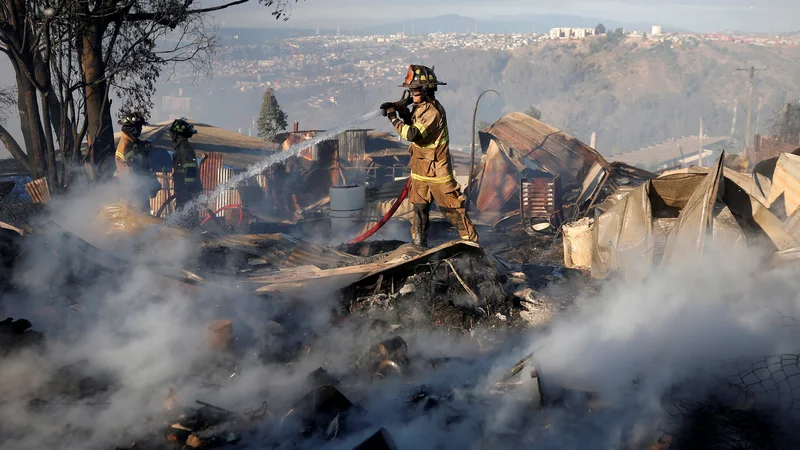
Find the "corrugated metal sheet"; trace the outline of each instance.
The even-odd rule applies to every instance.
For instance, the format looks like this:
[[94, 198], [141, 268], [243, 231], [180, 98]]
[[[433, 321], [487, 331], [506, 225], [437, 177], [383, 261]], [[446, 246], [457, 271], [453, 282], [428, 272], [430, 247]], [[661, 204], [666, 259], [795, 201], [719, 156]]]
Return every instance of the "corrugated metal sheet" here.
[[338, 139], [339, 147], [339, 156], [340, 160], [345, 161], [354, 162], [363, 160], [365, 156], [367, 141], [367, 136], [368, 130], [349, 130], [339, 135]]
[[50, 193], [47, 178], [40, 178], [25, 185], [25, 190], [30, 196], [34, 204], [41, 204], [49, 202], [50, 198]]
[[204, 189], [212, 190], [216, 188], [218, 184], [218, 172], [223, 167], [224, 161], [224, 155], [220, 153], [206, 153], [205, 156], [199, 167], [200, 171], [200, 178]]
[[421, 253], [412, 247], [402, 247], [381, 257], [377, 261], [324, 270], [308, 270], [309, 268], [288, 269], [260, 276], [254, 276], [247, 279], [250, 283], [262, 285], [256, 291], [262, 293], [278, 292], [306, 297], [311, 293], [318, 296], [334, 292], [358, 281], [370, 282], [377, 276], [391, 272], [413, 273], [413, 268], [432, 261], [445, 259], [457, 255], [469, 255], [490, 261], [488, 269], [496, 271], [500, 263], [489, 254], [485, 253], [477, 243], [466, 241], [452, 241]]
[[361, 258], [329, 248], [299, 240], [284, 234], [265, 234], [261, 235], [229, 235], [217, 237], [205, 243], [206, 247], [212, 247], [233, 249], [244, 252], [263, 258], [269, 263], [277, 268], [282, 268], [306, 266], [313, 266], [324, 269], [344, 266], [363, 262]]
[[492, 136], [502, 142], [509, 151], [509, 157], [519, 165], [525, 165], [525, 159], [534, 161], [539, 167], [548, 172], [561, 177], [562, 187], [569, 189], [581, 184], [593, 163], [598, 162], [610, 174], [613, 170], [600, 154], [574, 137], [520, 112], [516, 112], [507, 115], [495, 122], [485, 133], [481, 132], [481, 145], [486, 150]]
[[519, 207], [519, 203], [515, 195], [518, 191], [521, 177], [520, 171], [501, 149], [499, 143], [493, 140], [489, 145], [484, 169], [479, 178], [477, 188], [471, 192], [470, 197], [475, 199], [477, 212], [498, 212], [514, 210]]
[[[173, 194], [174, 190], [173, 185], [172, 172], [155, 172], [156, 178], [160, 182], [162, 189], [157, 194], [155, 198], [150, 199], [151, 214], [155, 214], [169, 197]], [[175, 211], [175, 203], [173, 200], [164, 210], [159, 217], [164, 218]]]
[[[217, 195], [209, 206], [210, 209], [216, 211], [228, 205], [235, 204], [241, 204], [241, 196], [238, 189], [227, 189]], [[217, 180], [219, 184], [224, 184], [240, 172], [240, 170], [221, 167], [217, 173]], [[239, 210], [226, 210], [216, 214], [217, 217], [225, 217], [229, 224], [238, 221]], [[201, 216], [205, 217], [206, 213], [201, 212]], [[206, 189], [207, 193], [212, 190]]]
[[[690, 136], [654, 145], [616, 155], [609, 157], [615, 161], [625, 163], [632, 166], [645, 166], [652, 164], [660, 165], [672, 161], [679, 161], [684, 160], [685, 163], [697, 160], [698, 152], [698, 136]], [[714, 137], [704, 136], [702, 142], [704, 150], [703, 157], [705, 158], [713, 153], [707, 147], [718, 144], [730, 139], [726, 137]]]

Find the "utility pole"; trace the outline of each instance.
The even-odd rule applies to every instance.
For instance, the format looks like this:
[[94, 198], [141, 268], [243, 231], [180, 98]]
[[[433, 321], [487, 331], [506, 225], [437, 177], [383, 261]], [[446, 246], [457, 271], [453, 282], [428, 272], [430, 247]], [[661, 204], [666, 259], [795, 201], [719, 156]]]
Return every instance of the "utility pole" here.
[[760, 96], [759, 98], [757, 112], [756, 122], [755, 135], [759, 135], [760, 127], [760, 115], [762, 107], [763, 97]]
[[698, 138], [698, 166], [704, 167], [703, 160], [703, 137], [704, 133], [703, 126], [703, 119], [701, 116], [700, 123], [700, 128]]
[[735, 133], [736, 129], [736, 124], [738, 105], [738, 97], [734, 102], [733, 114], [732, 125], [730, 133], [730, 136], [733, 137]]
[[755, 72], [767, 70], [769, 67], [761, 69], [756, 69], [754, 65], [749, 68], [736, 68], [737, 71], [750, 71], [749, 84], [748, 107], [746, 128], [745, 137], [745, 149], [746, 151], [751, 141], [751, 133], [750, 135], [751, 127], [752, 99], [754, 86]]

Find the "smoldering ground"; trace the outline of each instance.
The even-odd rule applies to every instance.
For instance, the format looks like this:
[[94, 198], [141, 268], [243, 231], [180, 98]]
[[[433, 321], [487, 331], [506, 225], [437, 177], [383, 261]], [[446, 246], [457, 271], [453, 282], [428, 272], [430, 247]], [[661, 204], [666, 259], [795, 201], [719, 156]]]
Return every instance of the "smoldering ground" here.
[[[233, 411], [253, 410], [267, 402], [268, 417], [241, 429], [237, 448], [351, 448], [383, 426], [390, 431], [399, 448], [496, 448], [500, 446], [535, 445], [542, 448], [637, 448], [653, 442], [662, 431], [673, 432], [685, 417], [674, 413], [675, 398], [705, 399], [712, 395], [735, 406], [740, 393], [728, 377], [748, 370], [750, 361], [797, 351], [795, 329], [786, 317], [800, 317], [797, 279], [790, 269], [766, 270], [762, 251], [709, 250], [702, 258], [685, 257], [681, 266], [663, 269], [641, 282], [608, 281], [600, 295], [581, 297], [572, 312], [561, 316], [548, 328], [519, 332], [482, 326], [469, 331], [411, 327], [398, 317], [376, 328], [375, 321], [343, 315], [337, 296], [312, 294], [300, 299], [254, 296], [232, 279], [220, 278], [213, 289], [189, 289], [171, 284], [169, 274], [197, 263], [199, 235], [167, 234], [156, 226], [129, 245], [124, 235], [90, 236], [117, 249], [118, 266], [100, 268], [64, 234], [23, 237], [23, 260], [15, 266], [16, 291], [3, 294], [2, 307], [7, 316], [28, 318], [46, 337], [45, 347], [8, 356], [0, 366], [0, 446], [11, 449], [128, 447], [164, 426], [163, 400], [171, 388], [186, 407], [199, 399]], [[285, 414], [313, 387], [307, 375], [321, 366], [340, 381], [339, 390], [363, 411], [343, 419], [334, 439], [326, 441], [324, 432], [301, 437], [297, 420]], [[100, 206], [116, 195], [111, 187], [55, 201], [50, 214], [37, 222], [43, 226], [52, 221], [79, 235], [97, 233], [91, 225]], [[358, 368], [359, 360], [375, 341], [400, 334], [408, 344], [409, 366], [405, 377], [375, 380]], [[206, 323], [216, 319], [232, 319], [235, 335], [236, 358], [221, 358], [207, 347]], [[772, 377], [779, 396], [755, 393], [749, 403], [791, 418], [791, 372], [784, 378]], [[498, 389], [496, 383], [507, 369], [532, 350], [534, 355], [516, 388]], [[534, 408], [536, 393], [529, 374], [534, 368], [540, 376], [542, 409]]]

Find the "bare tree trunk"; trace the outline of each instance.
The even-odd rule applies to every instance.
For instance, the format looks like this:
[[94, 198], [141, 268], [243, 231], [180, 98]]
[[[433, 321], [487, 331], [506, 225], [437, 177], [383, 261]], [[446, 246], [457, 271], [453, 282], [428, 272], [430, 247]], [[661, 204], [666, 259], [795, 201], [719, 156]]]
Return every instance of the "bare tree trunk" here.
[[44, 130], [46, 149], [46, 158], [48, 181], [51, 192], [58, 187], [58, 172], [56, 164], [55, 152], [53, 134], [54, 131], [51, 124], [50, 118], [50, 114], [48, 110], [48, 101], [49, 93], [44, 91], [41, 95], [41, 107], [43, 112]]
[[11, 59], [12, 63], [15, 69], [17, 82], [18, 96], [18, 106], [21, 126], [29, 163], [29, 171], [31, 176], [35, 179], [42, 177], [45, 173], [44, 152], [45, 143], [44, 134], [41, 125], [41, 121], [38, 104], [36, 96], [37, 92], [33, 84], [20, 67], [21, 62], [15, 59]]
[[21, 163], [29, 173], [31, 172], [30, 161], [25, 153], [7, 129], [0, 125], [0, 140], [5, 146], [14, 159]]
[[113, 129], [111, 123], [110, 104], [108, 97], [107, 82], [103, 65], [102, 38], [107, 27], [107, 23], [88, 24], [83, 36], [81, 62], [86, 84], [86, 108], [88, 125], [87, 138], [89, 149], [89, 162], [95, 164], [101, 162], [96, 157], [114, 146]]

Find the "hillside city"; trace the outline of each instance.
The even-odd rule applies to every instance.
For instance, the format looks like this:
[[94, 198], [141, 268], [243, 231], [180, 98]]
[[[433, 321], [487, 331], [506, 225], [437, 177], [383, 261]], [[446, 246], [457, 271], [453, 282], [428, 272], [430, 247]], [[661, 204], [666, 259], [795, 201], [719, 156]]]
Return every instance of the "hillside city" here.
[[[197, 109], [223, 101], [234, 107], [237, 113], [221, 118], [217, 125], [248, 135], [255, 135], [255, 119], [263, 93], [268, 89], [274, 90], [277, 98], [295, 120], [299, 119], [305, 127], [319, 128], [329, 125], [331, 111], [353, 102], [355, 96], [370, 92], [366, 103], [375, 102], [375, 92], [388, 92], [404, 74], [409, 62], [409, 54], [417, 61], [430, 60], [448, 53], [471, 52], [475, 54], [519, 56], [545, 45], [587, 49], [612, 37], [642, 48], [693, 48], [702, 43], [716, 43], [743, 49], [800, 48], [800, 35], [773, 36], [748, 34], [714, 33], [662, 32], [660, 25], [646, 31], [607, 30], [607, 36], [595, 36], [595, 28], [555, 28], [546, 33], [509, 34], [467, 33], [446, 33], [418, 34], [400, 33], [380, 35], [324, 34], [276, 39], [255, 39], [230, 32], [223, 36], [219, 56], [209, 79], [197, 86], [197, 74], [185, 67], [172, 75], [170, 81], [160, 87], [153, 116], [157, 120], [196, 116]], [[638, 147], [622, 144], [618, 150], [627, 151]], [[657, 143], [659, 138], [639, 140], [643, 143]], [[460, 144], [468, 142], [462, 138]]]
[[[342, 83], [360, 83], [366, 86], [384, 84], [387, 78], [403, 72], [407, 66], [409, 53], [423, 59], [428, 51], [471, 50], [511, 52], [540, 42], [556, 40], [569, 41], [594, 37], [594, 29], [572, 28], [555, 28], [547, 34], [535, 33], [525, 34], [439, 33], [424, 35], [413, 35], [402, 33], [386, 35], [318, 35], [292, 38], [247, 45], [238, 44], [238, 35], [233, 35], [226, 40], [212, 75], [216, 80], [225, 80], [227, 89], [243, 92], [261, 92], [269, 87], [278, 92], [284, 88], [311, 87], [322, 87], [321, 93], [307, 98], [308, 106], [315, 107], [327, 102], [336, 104], [340, 88], [323, 89], [328, 85], [338, 85]], [[660, 26], [654, 26], [650, 34], [636, 31], [626, 33], [627, 39], [644, 41], [681, 43], [705, 41], [722, 41], [747, 45], [772, 46], [800, 46], [800, 35], [784, 36], [744, 35], [717, 33], [662, 33]], [[189, 107], [188, 101], [179, 101], [172, 95], [166, 95], [162, 101], [162, 114], [174, 115]], [[192, 73], [184, 71], [175, 73], [173, 81], [177, 83], [193, 77]]]

